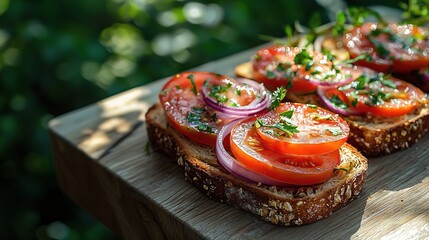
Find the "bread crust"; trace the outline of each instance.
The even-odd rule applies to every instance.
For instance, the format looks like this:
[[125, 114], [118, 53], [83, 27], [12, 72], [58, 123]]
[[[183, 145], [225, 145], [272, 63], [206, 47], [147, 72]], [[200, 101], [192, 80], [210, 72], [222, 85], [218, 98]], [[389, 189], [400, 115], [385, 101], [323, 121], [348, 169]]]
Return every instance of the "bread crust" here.
[[[403, 150], [408, 148], [420, 140], [422, 136], [428, 132], [429, 128], [429, 107], [426, 101], [419, 109], [405, 116], [401, 117], [386, 119], [377, 119], [373, 117], [343, 117], [348, 123], [350, 127], [350, 133], [348, 142], [359, 150], [364, 156], [369, 157], [383, 156], [398, 151]], [[251, 62], [246, 62], [235, 67], [235, 74], [240, 77], [253, 79], [253, 72]], [[291, 95], [287, 95], [288, 100], [295, 102], [300, 102], [316, 104], [322, 106], [321, 104], [309, 98], [304, 99]]]
[[289, 226], [307, 224], [328, 217], [336, 210], [347, 204], [359, 195], [365, 182], [367, 173], [367, 159], [348, 143], [341, 148], [342, 165], [352, 161], [353, 166], [350, 171], [336, 171], [331, 179], [321, 185], [301, 187], [277, 187], [244, 181], [230, 174], [217, 162], [213, 148], [190, 141], [187, 137], [180, 134], [169, 125], [161, 105], [158, 103], [151, 107], [146, 114], [146, 124], [148, 135], [152, 148], [159, 152], [169, 155], [184, 169], [185, 179], [209, 197], [218, 201], [226, 203], [254, 214], [266, 221], [276, 224]]

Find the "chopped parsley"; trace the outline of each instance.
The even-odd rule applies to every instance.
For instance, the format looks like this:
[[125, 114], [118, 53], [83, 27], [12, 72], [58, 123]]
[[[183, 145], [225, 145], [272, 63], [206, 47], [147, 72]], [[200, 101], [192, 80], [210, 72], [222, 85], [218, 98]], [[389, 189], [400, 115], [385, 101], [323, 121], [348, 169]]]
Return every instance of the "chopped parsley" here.
[[294, 60], [295, 64], [303, 65], [304, 66], [306, 71], [310, 70], [313, 65], [314, 65], [314, 61], [313, 58], [306, 49], [301, 49], [303, 50], [299, 53], [295, 55]]
[[380, 79], [380, 82], [384, 85], [388, 87], [396, 89], [395, 88], [397, 87], [395, 83], [388, 79]]
[[286, 90], [283, 86], [278, 88], [273, 92], [272, 96], [272, 100], [269, 108], [272, 110], [278, 107], [283, 99], [285, 98], [287, 90]]
[[219, 103], [224, 103], [228, 102], [229, 99], [223, 93], [227, 92], [232, 86], [232, 83], [228, 83], [225, 85], [212, 85], [210, 88], [209, 96], [215, 99]]
[[[188, 113], [186, 117], [187, 122], [195, 126], [196, 129], [202, 132], [212, 133], [216, 133], [217, 128], [210, 125], [209, 126], [209, 123], [205, 122], [204, 123], [204, 118], [207, 113], [207, 110], [203, 107], [197, 108], [199, 107], [192, 107], [190, 111]], [[215, 114], [210, 117], [214, 120], [215, 118], [217, 119], [216, 115]]]
[[371, 52], [366, 52], [363, 54], [359, 55], [356, 57], [352, 59], [344, 60], [343, 63], [346, 64], [352, 64], [356, 62], [361, 60], [365, 60], [365, 61], [369, 62], [373, 61], [373, 59], [370, 53]]
[[366, 104], [371, 105], [380, 105], [384, 103], [387, 100], [391, 98], [391, 94], [380, 91], [376, 92], [375, 92], [371, 94], [370, 93], [369, 99], [370, 97], [370, 102]]
[[[286, 134], [287, 134], [288, 137], [292, 137], [293, 135], [293, 133], [299, 133], [299, 131], [297, 128], [298, 126], [293, 125], [287, 122], [278, 122], [272, 125], [265, 124], [262, 119], [257, 119], [255, 122], [255, 126], [256, 128], [260, 128], [262, 127], [276, 129]], [[274, 135], [279, 136], [275, 132], [269, 129], [264, 131], [265, 132], [271, 135]]]
[[160, 95], [165, 96], [167, 92], [167, 89], [165, 89], [161, 91], [160, 94]]
[[191, 89], [194, 94], [197, 95], [198, 93], [197, 94], [197, 89], [195, 83], [194, 77], [193, 74], [189, 74], [191, 75], [188, 75], [188, 79], [190, 80], [192, 87], [192, 89]]
[[335, 25], [332, 30], [332, 32], [333, 36], [337, 37], [338, 36], [342, 36], [344, 33], [346, 29], [345, 25], [346, 23], [346, 16], [343, 11], [339, 11], [337, 14], [337, 16], [336, 20]]
[[349, 172], [353, 167], [353, 163], [351, 162], [349, 162], [348, 166], [344, 167], [342, 166], [334, 167], [334, 171], [342, 171]]
[[237, 88], [236, 91], [236, 95], [241, 96], [242, 90]]
[[356, 79], [356, 81], [357, 83], [355, 87], [353, 87], [357, 90], [361, 90], [365, 89], [366, 86], [369, 81], [369, 76], [368, 76], [364, 74], [360, 76]]
[[268, 79], [272, 79], [276, 78], [276, 76], [275, 72], [268, 70], [266, 71], [266, 75]]
[[280, 116], [285, 117], [289, 119], [293, 116], [294, 110], [287, 110], [289, 111], [282, 112], [279, 114]]
[[338, 136], [342, 134], [342, 131], [340, 127], [328, 127], [330, 128], [326, 128], [326, 131], [330, 132], [333, 136]]
[[375, 37], [371, 36], [367, 36], [367, 38], [374, 46], [376, 51], [381, 57], [385, 58], [390, 54], [389, 50], [385, 47], [383, 43], [376, 39]]
[[347, 103], [340, 99], [338, 95], [333, 95], [333, 96], [329, 98], [329, 100], [335, 107], [343, 109], [347, 109], [350, 107], [347, 104]]
[[365, 21], [368, 17], [375, 17], [380, 23], [385, 24], [385, 22], [379, 13], [369, 8], [365, 7], [349, 7], [348, 9], [348, 13], [349, 19], [353, 25], [357, 26], [361, 26]]

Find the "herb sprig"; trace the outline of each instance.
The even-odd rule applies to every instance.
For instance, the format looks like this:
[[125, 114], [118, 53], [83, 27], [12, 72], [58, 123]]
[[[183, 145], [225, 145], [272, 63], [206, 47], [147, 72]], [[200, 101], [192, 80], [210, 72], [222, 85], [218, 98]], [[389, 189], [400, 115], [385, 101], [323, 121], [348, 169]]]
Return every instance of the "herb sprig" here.
[[273, 110], [278, 107], [283, 99], [285, 98], [287, 91], [282, 85], [281, 87], [277, 88], [272, 94], [272, 100], [269, 109]]
[[194, 78], [193, 74], [189, 74], [191, 75], [188, 75], [188, 79], [189, 79], [192, 86], [192, 89], [191, 89], [194, 94], [196, 95], [198, 94]]
[[[187, 122], [196, 126], [196, 129], [202, 132], [212, 133], [216, 133], [217, 129], [206, 122], [204, 120], [204, 116], [207, 115], [207, 110], [203, 107], [192, 107], [190, 111], [188, 113], [186, 117]], [[211, 117], [215, 122], [217, 118], [217, 116], [216, 115], [212, 115]]]
[[[289, 110], [279, 114], [280, 117], [280, 121], [275, 123], [276, 124], [269, 125], [271, 124], [266, 124], [263, 120], [259, 119], [258, 118], [255, 122], [255, 126], [256, 128], [260, 128], [262, 127], [276, 129], [287, 134], [288, 137], [292, 137], [294, 132], [295, 133], [299, 133], [298, 126], [292, 124], [291, 119], [293, 115], [294, 110]], [[265, 132], [278, 137], [279, 133], [274, 133], [274, 131], [268, 131], [266, 130]]]

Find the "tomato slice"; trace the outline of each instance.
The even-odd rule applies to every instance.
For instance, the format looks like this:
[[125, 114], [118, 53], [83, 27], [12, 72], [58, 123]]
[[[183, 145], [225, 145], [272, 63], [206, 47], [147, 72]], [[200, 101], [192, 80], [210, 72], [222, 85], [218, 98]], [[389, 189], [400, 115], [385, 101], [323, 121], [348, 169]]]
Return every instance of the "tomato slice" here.
[[[355, 109], [360, 112], [364, 112], [371, 113], [378, 116], [389, 117], [394, 117], [404, 115], [409, 113], [418, 107], [425, 97], [425, 94], [418, 88], [411, 84], [406, 82], [381, 73], [376, 73], [369, 70], [351, 83], [347, 85], [334, 89], [329, 90], [330, 96], [335, 95], [335, 91], [342, 92], [337, 94], [345, 105], [346, 103], [351, 109]], [[346, 99], [342, 97], [346, 95]]]
[[315, 155], [327, 153], [336, 150], [346, 142], [349, 132], [349, 128], [346, 122], [337, 115], [327, 110], [311, 105], [295, 103], [284, 103], [274, 110], [262, 115], [257, 119], [255, 124], [257, 133], [260, 137], [263, 145], [273, 150], [284, 154], [305, 155]]
[[205, 81], [221, 81], [227, 77], [218, 74], [206, 72], [186, 72], [173, 76], [164, 86], [159, 96], [160, 101], [164, 109], [170, 124], [178, 131], [182, 134], [192, 139], [193, 141], [212, 146], [215, 145], [218, 129], [222, 126], [223, 122], [218, 119], [211, 110], [207, 108], [199, 92]]
[[405, 25], [390, 24], [385, 26], [375, 23], [366, 23], [361, 26], [355, 27], [346, 33], [343, 38], [344, 46], [349, 52], [351, 58], [355, 58], [360, 55], [369, 54], [371, 60], [361, 60], [356, 63], [368, 67], [377, 71], [399, 73], [410, 72], [429, 65], [429, 29], [409, 24]]
[[338, 149], [322, 155], [287, 155], [273, 151], [265, 147], [254, 125], [256, 118], [245, 120], [234, 127], [231, 133], [230, 146], [232, 152], [237, 160], [241, 162], [248, 168], [253, 171], [264, 175], [272, 179], [293, 185], [313, 185], [327, 181], [332, 175], [334, 167], [340, 164], [340, 154]]
[[260, 49], [256, 54], [252, 61], [254, 78], [259, 81], [264, 83], [269, 89], [273, 90], [281, 86], [287, 87], [289, 91], [303, 93], [315, 92], [318, 85], [328, 85], [342, 84], [353, 76], [354, 70], [345, 66], [334, 64], [332, 58], [323, 54], [296, 47], [294, 48], [274, 45], [266, 48]]

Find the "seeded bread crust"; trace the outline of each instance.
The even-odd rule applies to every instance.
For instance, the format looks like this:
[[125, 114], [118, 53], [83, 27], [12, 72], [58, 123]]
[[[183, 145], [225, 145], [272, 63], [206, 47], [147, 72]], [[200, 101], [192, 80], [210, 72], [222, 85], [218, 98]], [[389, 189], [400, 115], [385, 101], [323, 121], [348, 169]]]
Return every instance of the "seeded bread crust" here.
[[[350, 127], [350, 133], [348, 142], [359, 150], [364, 156], [368, 157], [383, 156], [398, 151], [406, 149], [418, 142], [420, 138], [429, 131], [429, 106], [426, 99], [420, 108], [405, 116], [392, 118], [377, 118], [369, 116], [360, 117], [362, 116], [343, 117], [348, 123]], [[251, 62], [247, 62], [237, 66], [235, 70], [236, 76], [253, 79], [253, 72]], [[287, 95], [288, 100], [295, 102], [308, 103], [315, 104], [323, 107], [322, 103], [312, 96], [298, 96], [291, 94]]]
[[348, 143], [341, 148], [341, 165], [349, 166], [350, 161], [353, 167], [347, 172], [339, 170], [334, 173], [332, 178], [323, 184], [304, 187], [279, 187], [247, 182], [235, 177], [227, 172], [223, 167], [218, 164], [213, 148], [193, 142], [179, 133], [169, 125], [161, 105], [158, 103], [151, 107], [146, 114], [147, 132], [152, 147], [157, 151], [173, 157], [184, 170], [185, 179], [209, 197], [218, 201], [226, 203], [254, 214], [266, 221], [276, 224], [289, 226], [307, 224], [330, 216], [334, 211], [344, 206], [357, 197], [361, 191], [366, 179], [367, 169], [367, 159]]

